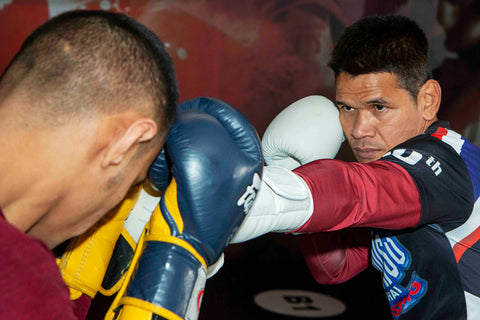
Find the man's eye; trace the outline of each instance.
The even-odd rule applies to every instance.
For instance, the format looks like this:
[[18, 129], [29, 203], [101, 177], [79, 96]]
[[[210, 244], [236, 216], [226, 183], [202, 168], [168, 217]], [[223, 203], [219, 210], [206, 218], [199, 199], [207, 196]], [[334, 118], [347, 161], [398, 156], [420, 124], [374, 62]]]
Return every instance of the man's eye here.
[[374, 105], [375, 110], [379, 112], [386, 111], [387, 109], [387, 107], [383, 105], [375, 104], [377, 105]]
[[341, 108], [344, 112], [345, 111], [349, 112], [354, 110], [355, 109], [349, 106], [343, 105], [344, 106], [340, 106], [340, 110]]

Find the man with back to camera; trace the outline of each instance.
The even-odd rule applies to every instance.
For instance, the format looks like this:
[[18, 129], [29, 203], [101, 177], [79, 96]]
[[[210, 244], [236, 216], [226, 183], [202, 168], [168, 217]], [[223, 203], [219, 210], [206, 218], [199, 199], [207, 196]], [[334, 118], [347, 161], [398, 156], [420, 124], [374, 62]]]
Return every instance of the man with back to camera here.
[[[480, 150], [436, 117], [441, 101], [440, 84], [432, 78], [428, 55], [428, 43], [424, 33], [412, 20], [398, 16], [365, 17], [346, 29], [333, 51], [330, 66], [335, 73], [336, 99], [341, 126], [358, 163], [349, 163], [337, 160], [312, 160], [292, 171], [276, 166], [273, 159], [264, 170], [264, 182], [253, 208], [232, 242], [242, 242], [272, 231], [306, 233], [299, 237], [303, 253], [311, 272], [319, 283], [332, 284], [347, 281], [371, 264], [382, 273], [385, 291], [394, 319], [477, 319], [480, 315], [480, 272], [477, 266], [480, 260], [479, 239]], [[294, 143], [296, 131], [263, 137], [263, 149], [272, 152], [264, 155], [266, 160], [272, 155], [305, 159], [321, 146], [316, 138], [311, 140], [310, 147], [288, 155], [284, 150]], [[285, 185], [295, 188], [295, 194], [290, 197]], [[286, 126], [274, 120], [270, 126]], [[304, 199], [297, 196], [303, 193], [308, 194]]]
[[[0, 147], [4, 156], [0, 158], [0, 254], [0, 319], [81, 319], [86, 317], [93, 288], [97, 291], [106, 270], [91, 265], [105, 263], [96, 254], [110, 254], [109, 242], [118, 238], [118, 233], [94, 235], [88, 251], [97, 251], [93, 256], [86, 252], [77, 270], [88, 264], [87, 273], [99, 272], [100, 277], [80, 273], [74, 275], [79, 281], [72, 287], [64, 282], [50, 250], [87, 230], [124, 199], [128, 191], [148, 177], [156, 189], [166, 191], [144, 233], [144, 242], [131, 266], [132, 276], [121, 282], [122, 289], [118, 306], [109, 316], [128, 319], [161, 318], [176, 319], [181, 316], [197, 317], [208, 269], [214, 265], [251, 206], [260, 182], [263, 162], [260, 143], [255, 129], [239, 111], [221, 100], [203, 97], [189, 100], [177, 106], [178, 92], [173, 64], [161, 40], [145, 27], [127, 16], [101, 11], [76, 11], [63, 14], [48, 21], [28, 37], [0, 80]], [[69, 288], [81, 294], [70, 301]], [[102, 226], [119, 223], [109, 216]], [[94, 284], [92, 288], [78, 288], [77, 284]]]
[[2, 257], [0, 265], [0, 319], [70, 319], [85, 316], [85, 307], [75, 310], [50, 250], [64, 241], [85, 231], [124, 198], [130, 187], [144, 180], [149, 167], [159, 152], [175, 119], [178, 93], [173, 64], [160, 39], [144, 26], [124, 15], [98, 11], [77, 11], [63, 14], [48, 21], [28, 37], [0, 79], [0, 178], [0, 253]]

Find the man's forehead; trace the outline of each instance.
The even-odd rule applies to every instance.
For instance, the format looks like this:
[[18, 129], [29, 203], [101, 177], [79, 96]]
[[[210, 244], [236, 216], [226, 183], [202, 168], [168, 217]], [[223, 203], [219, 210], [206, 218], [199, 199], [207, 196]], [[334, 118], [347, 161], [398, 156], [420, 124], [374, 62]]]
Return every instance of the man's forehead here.
[[355, 87], [359, 87], [368, 88], [381, 86], [385, 86], [397, 88], [401, 88], [399, 84], [399, 80], [398, 76], [393, 73], [389, 72], [374, 72], [365, 74], [353, 75], [348, 73], [342, 72], [336, 76], [335, 82], [336, 88]]
[[367, 103], [377, 103], [386, 102], [387, 98], [384, 93], [399, 90], [404, 90], [398, 84], [397, 78], [394, 74], [387, 72], [383, 72], [381, 73], [373, 73], [357, 75], [352, 75], [344, 73], [339, 74], [336, 79], [336, 98], [337, 102], [345, 103], [345, 100], [355, 99]]

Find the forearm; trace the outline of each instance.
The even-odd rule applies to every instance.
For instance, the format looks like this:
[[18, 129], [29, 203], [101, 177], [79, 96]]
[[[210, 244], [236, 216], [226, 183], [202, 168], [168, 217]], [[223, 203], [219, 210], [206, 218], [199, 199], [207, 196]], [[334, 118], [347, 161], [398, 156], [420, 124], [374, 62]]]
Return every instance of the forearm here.
[[333, 284], [342, 283], [350, 279], [368, 267], [369, 263], [369, 254], [371, 241], [369, 230], [363, 229], [352, 229], [330, 232], [321, 232], [313, 234], [300, 235], [299, 240], [305, 260], [312, 274], [317, 282], [323, 284]]
[[296, 232], [309, 232], [330, 231], [353, 227], [371, 227], [391, 229], [398, 229], [416, 226], [420, 220], [421, 210], [420, 198], [415, 183], [408, 173], [398, 165], [387, 161], [377, 161], [367, 164], [350, 163], [336, 160], [317, 160], [298, 168], [294, 172], [306, 182], [313, 198], [313, 213], [309, 221], [299, 228]]

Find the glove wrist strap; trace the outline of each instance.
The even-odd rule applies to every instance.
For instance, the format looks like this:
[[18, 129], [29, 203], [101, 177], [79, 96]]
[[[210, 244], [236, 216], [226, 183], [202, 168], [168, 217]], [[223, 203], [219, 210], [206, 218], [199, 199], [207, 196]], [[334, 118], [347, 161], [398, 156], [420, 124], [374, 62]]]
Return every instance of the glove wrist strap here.
[[[133, 310], [126, 310], [130, 308], [127, 297], [132, 297], [143, 300], [145, 308], [151, 312], [165, 317], [167, 313], [177, 315], [182, 319], [197, 319], [207, 277], [205, 267], [187, 250], [173, 243], [150, 241], [146, 243], [138, 264], [138, 268], [133, 274], [125, 295], [120, 301], [119, 305], [125, 310], [121, 311], [119, 319], [123, 319], [122, 314], [131, 314]], [[147, 258], [149, 261], [140, 261]]]

